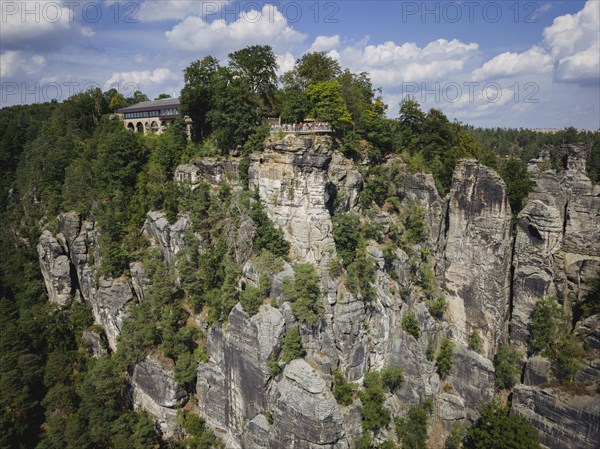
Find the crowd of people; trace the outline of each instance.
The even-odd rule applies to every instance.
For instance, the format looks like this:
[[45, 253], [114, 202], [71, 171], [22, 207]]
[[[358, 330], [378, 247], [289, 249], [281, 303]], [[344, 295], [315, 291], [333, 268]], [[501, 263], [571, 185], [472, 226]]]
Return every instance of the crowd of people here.
[[331, 125], [326, 122], [315, 122], [313, 123], [304, 123], [273, 125], [271, 127], [271, 133], [282, 132], [328, 132], [332, 131]]

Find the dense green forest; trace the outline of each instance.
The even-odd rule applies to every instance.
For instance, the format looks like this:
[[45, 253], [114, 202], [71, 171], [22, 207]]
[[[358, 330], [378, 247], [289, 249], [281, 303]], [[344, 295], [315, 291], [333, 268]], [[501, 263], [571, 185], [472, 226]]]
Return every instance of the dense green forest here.
[[[149, 350], [157, 348], [174, 362], [177, 383], [194, 392], [196, 362], [204, 358], [201, 332], [188, 323], [189, 314], [205, 310], [211, 323], [224, 323], [232, 307], [240, 300], [245, 310], [256, 310], [265, 298], [264, 287], [237, 292], [236, 286], [240, 271], [234, 243], [240, 236], [230, 235], [242, 220], [251, 219], [257, 232], [250, 246], [263, 269], [273, 271], [287, 255], [289, 245], [270, 221], [251, 190], [234, 191], [224, 183], [217, 192], [205, 184], [191, 192], [172, 181], [176, 166], [199, 156], [238, 155], [247, 171], [248, 153], [259, 150], [269, 131], [265, 117], [281, 115], [286, 122], [298, 122], [307, 117], [333, 124], [337, 149], [356, 161], [367, 160], [365, 189], [360, 199], [365, 208], [387, 201], [391, 172], [380, 165], [389, 155], [400, 155], [409, 170], [432, 172], [440, 193], [447, 193], [456, 161], [464, 157], [476, 158], [498, 170], [507, 183], [515, 214], [532, 186], [524, 164], [545, 148], [551, 153], [551, 168], [560, 168], [566, 152], [563, 144], [577, 143], [588, 151], [588, 173], [594, 182], [600, 182], [600, 138], [598, 132], [579, 132], [572, 128], [553, 134], [507, 129], [476, 129], [450, 120], [439, 110], [422, 111], [417, 101], [403, 100], [396, 118], [389, 118], [379, 90], [373, 87], [366, 73], [353, 74], [322, 53], [307, 53], [280, 80], [276, 76], [276, 60], [269, 46], [252, 46], [230, 54], [226, 66], [211, 56], [192, 63], [185, 71], [181, 100], [184, 111], [193, 119], [194, 141], [187, 141], [184, 123], [177, 123], [161, 136], [131, 134], [110, 114], [117, 108], [148, 99], [141, 91], [126, 99], [116, 91], [91, 90], [74, 96], [64, 102], [11, 107], [0, 109], [0, 432], [0, 448], [149, 448], [154, 447], [197, 448], [219, 447], [219, 443], [193, 413], [180, 416], [190, 436], [178, 443], [161, 442], [150, 419], [144, 414], [131, 411], [126, 392], [127, 370]], [[81, 332], [93, 325], [92, 313], [79, 301], [62, 310], [47, 302], [35, 248], [43, 228], [57, 232], [57, 214], [71, 209], [95, 221], [101, 230], [102, 276], [120, 276], [133, 260], [143, 260], [152, 284], [149, 301], [134, 306], [122, 332], [117, 353], [102, 359], [91, 358], [83, 348]], [[195, 231], [203, 237], [204, 252], [197, 251], [197, 241], [179, 255], [179, 282], [139, 233], [149, 210], [164, 210], [172, 222], [180, 211], [189, 210]], [[364, 271], [367, 264], [351, 215], [333, 223], [342, 263], [348, 270]], [[319, 311], [314, 298], [314, 272], [298, 264], [298, 285], [286, 285], [286, 294], [297, 299], [295, 312], [308, 324]], [[370, 379], [372, 386], [364, 390], [365, 400], [378, 395], [379, 379]], [[292, 332], [284, 342], [289, 353], [301, 351]], [[369, 285], [359, 284], [352, 286], [368, 297]], [[418, 240], [420, 231], [418, 224], [406, 224]]]

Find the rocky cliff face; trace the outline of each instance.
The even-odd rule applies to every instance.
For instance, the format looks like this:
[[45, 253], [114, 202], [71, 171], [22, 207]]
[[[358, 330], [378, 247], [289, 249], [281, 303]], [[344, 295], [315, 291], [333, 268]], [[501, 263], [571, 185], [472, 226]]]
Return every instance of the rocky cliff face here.
[[173, 377], [173, 368], [170, 360], [162, 360], [160, 356], [150, 355], [135, 366], [130, 380], [132, 401], [134, 408], [145, 410], [156, 422], [165, 438], [172, 438], [183, 435], [183, 431], [178, 424], [177, 417], [177, 409], [182, 407], [187, 402], [187, 392], [178, 386]]
[[600, 396], [576, 396], [551, 389], [546, 389], [523, 385], [519, 385], [515, 387], [513, 395], [512, 412], [524, 417], [538, 429], [540, 442], [549, 448], [564, 449], [578, 448], [583, 449], [593, 449], [598, 447], [600, 430]]
[[[585, 173], [581, 152], [571, 147], [565, 172], [541, 172], [535, 164], [530, 167], [537, 185], [517, 220], [515, 237], [511, 232], [511, 214], [504, 183], [494, 171], [470, 159], [457, 164], [449, 194], [441, 199], [430, 175], [406, 173], [397, 194], [402, 205], [406, 200], [425, 209], [427, 241], [411, 248], [394, 248], [391, 255], [377, 237], [366, 241], [365, 251], [374, 268], [372, 302], [349, 290], [343, 276], [331, 275], [329, 267], [337, 252], [332, 233], [332, 214], [351, 211], [385, 232], [397, 224], [398, 216], [385, 209], [363, 210], [358, 200], [363, 184], [363, 170], [336, 150], [328, 137], [269, 137], [263, 152], [251, 155], [249, 173], [250, 189], [256, 189], [269, 217], [284, 233], [291, 246], [290, 257], [279, 273], [271, 273], [270, 297], [279, 307], [263, 304], [256, 315], [250, 317], [239, 304], [233, 308], [225, 325], [206, 327], [208, 361], [198, 363], [195, 407], [229, 448], [258, 449], [344, 449], [353, 447], [361, 428], [361, 402], [356, 396], [351, 406], [339, 406], [332, 394], [332, 369], [339, 369], [347, 380], [360, 386], [366, 373], [389, 365], [402, 367], [405, 379], [399, 391], [386, 394], [385, 402], [395, 415], [404, 415], [410, 406], [430, 399], [433, 404], [432, 427], [441, 441], [453, 423], [476, 418], [478, 405], [497, 396], [493, 360], [499, 344], [509, 342], [527, 356], [531, 312], [540, 298], [556, 296], [566, 305], [582, 301], [592, 290], [591, 280], [600, 278], [600, 200]], [[95, 224], [71, 212], [59, 216], [60, 234], [43, 233], [37, 249], [50, 300], [65, 308], [74, 299], [88, 302], [112, 352], [132, 298], [145, 302], [151, 284], [140, 261], [131, 264], [131, 277], [103, 278], [98, 274], [102, 257]], [[536, 426], [546, 447], [575, 449], [596, 447], [599, 438], [598, 395], [591, 394], [600, 381], [600, 361], [593, 350], [577, 376], [588, 388], [589, 396], [566, 397], [559, 388], [547, 387], [555, 380], [548, 360], [538, 356], [527, 359], [522, 381], [514, 390], [511, 412], [524, 416]], [[168, 438], [181, 435], [175, 415], [188, 396], [173, 382], [173, 367], [151, 355], [134, 367], [131, 382], [133, 406], [147, 410]], [[297, 323], [290, 306], [281, 293], [284, 278], [292, 278], [294, 264], [311, 262], [319, 272], [324, 314], [313, 327]], [[191, 228], [191, 220], [184, 213], [171, 225], [162, 212], [148, 212], [144, 233], [169, 265], [186, 245], [184, 236]], [[176, 180], [194, 185], [203, 179], [214, 187], [222, 181], [236, 183], [238, 162], [212, 159], [177, 168]], [[430, 312], [427, 298], [415, 274], [426, 260], [435, 268], [436, 295], [444, 296], [448, 305], [441, 319]], [[306, 357], [282, 364], [283, 372], [275, 373], [269, 363], [279, 355], [286, 330], [298, 325]], [[441, 380], [433, 357], [443, 337], [455, 341], [453, 366], [447, 378]], [[579, 322], [576, 331], [588, 348], [600, 349], [597, 314]], [[252, 260], [244, 265], [240, 285], [256, 285], [260, 278]], [[419, 334], [407, 332], [402, 320], [409, 314], [415, 317]], [[476, 332], [483, 341], [478, 353], [468, 348], [469, 338]], [[88, 335], [95, 356], [104, 356], [95, 336]], [[374, 436], [381, 443], [389, 435], [384, 431]], [[204, 326], [203, 316], [193, 318]]]
[[50, 300], [66, 307], [72, 298], [86, 301], [91, 307], [96, 323], [103, 327], [110, 349], [115, 351], [118, 336], [127, 313], [128, 304], [134, 296], [130, 279], [125, 277], [113, 278], [101, 277], [99, 273], [101, 258], [98, 243], [98, 232], [93, 222], [81, 220], [78, 214], [71, 212], [59, 215], [60, 232], [55, 239], [48, 231], [41, 236], [38, 248], [40, 263]]

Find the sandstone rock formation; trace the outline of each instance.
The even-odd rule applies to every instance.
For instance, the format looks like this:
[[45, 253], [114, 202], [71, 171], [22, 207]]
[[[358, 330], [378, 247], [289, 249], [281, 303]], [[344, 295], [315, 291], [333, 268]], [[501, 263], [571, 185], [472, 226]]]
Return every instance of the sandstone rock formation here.
[[445, 226], [438, 250], [438, 266], [443, 278], [443, 284], [448, 297], [447, 319], [455, 339], [466, 346], [468, 337], [472, 331], [478, 331], [482, 339], [484, 354], [491, 359], [504, 333], [505, 322], [508, 318], [510, 289], [511, 233], [511, 212], [504, 183], [494, 171], [472, 160], [463, 160], [457, 164], [454, 174], [446, 212]]
[[158, 356], [149, 355], [135, 366], [131, 379], [132, 400], [135, 408], [145, 410], [157, 423], [163, 435], [167, 438], [181, 436], [182, 432], [177, 419], [177, 409], [184, 405], [187, 399], [187, 393], [177, 385], [173, 377], [173, 367], [165, 367], [165, 362]]
[[514, 390], [511, 412], [524, 417], [534, 425], [538, 430], [541, 443], [552, 449], [596, 449], [600, 440], [600, 396], [574, 396], [570, 394], [562, 394], [558, 391], [523, 385], [517, 385]]
[[[521, 350], [525, 370], [512, 395], [512, 413], [526, 417], [539, 429], [542, 442], [550, 448], [584, 449], [598, 446], [599, 396], [567, 396], [555, 388], [541, 388], [556, 383], [551, 362], [543, 356], [528, 354], [530, 315], [539, 299], [556, 295], [565, 307], [587, 300], [600, 273], [600, 198], [585, 175], [585, 155], [571, 146], [565, 171], [541, 171], [535, 160], [529, 168], [537, 184], [516, 221], [516, 235], [511, 233], [511, 214], [504, 182], [494, 171], [471, 159], [458, 162], [448, 196], [440, 198], [431, 175], [407, 173], [396, 194], [401, 204], [415, 204], [424, 209], [428, 233], [424, 242], [385, 249], [386, 241], [372, 233], [364, 242], [366, 257], [373, 265], [373, 298], [370, 302], [348, 288], [346, 274], [330, 274], [330, 262], [337, 254], [332, 232], [332, 214], [351, 211], [360, 215], [361, 223], [386, 231], [397, 225], [398, 215], [384, 207], [365, 210], [359, 200], [366, 168], [345, 157], [326, 136], [270, 136], [263, 151], [250, 155], [249, 189], [256, 189], [269, 217], [284, 233], [291, 246], [290, 256], [277, 272], [269, 273], [271, 305], [263, 304], [253, 317], [237, 303], [225, 324], [208, 326], [202, 314], [191, 317], [206, 331], [208, 361], [198, 363], [194, 407], [230, 449], [349, 449], [361, 433], [361, 402], [357, 395], [350, 406], [339, 406], [332, 394], [332, 370], [336, 369], [359, 389], [366, 372], [394, 365], [403, 368], [404, 382], [395, 393], [386, 393], [385, 402], [395, 416], [403, 416], [411, 406], [431, 398], [434, 408], [430, 423], [441, 442], [453, 423], [474, 421], [480, 403], [490, 401], [497, 395], [493, 362], [499, 344], [507, 342]], [[151, 284], [140, 261], [130, 263], [130, 275], [114, 279], [100, 276], [99, 228], [72, 212], [59, 216], [60, 234], [43, 233], [37, 249], [49, 299], [63, 307], [80, 297], [91, 306], [96, 323], [103, 327], [109, 347], [113, 352], [132, 299], [146, 302]], [[173, 365], [153, 353], [135, 366], [130, 379], [132, 404], [149, 412], [166, 437], [178, 437], [177, 410], [188, 397], [174, 382]], [[295, 263], [312, 263], [319, 273], [324, 313], [313, 327], [298, 322], [282, 291], [284, 280], [293, 278]], [[186, 244], [193, 223], [184, 212], [171, 224], [163, 212], [150, 211], [142, 231], [170, 265]], [[239, 159], [205, 158], [177, 168], [175, 179], [196, 186], [202, 179], [214, 187], [225, 181], [235, 186], [238, 180]], [[589, 351], [575, 379], [591, 394], [600, 382], [600, 339], [598, 314], [579, 320], [574, 330]], [[245, 214], [228, 236], [238, 249], [234, 258], [241, 268], [239, 288], [260, 284], [262, 277], [255, 258], [250, 258], [254, 225]], [[286, 364], [279, 374], [268, 364], [279, 357], [285, 332], [293, 326], [299, 327], [306, 356]], [[448, 309], [434, 317], [417, 274], [425, 262], [435, 268], [436, 296], [446, 297]], [[455, 341], [451, 373], [443, 381], [438, 374], [434, 354], [443, 337]], [[84, 336], [94, 357], [104, 357], [101, 333], [88, 331]], [[475, 331], [484, 341], [480, 352], [467, 349], [469, 338]], [[412, 314], [419, 332], [411, 335], [403, 326], [403, 317]], [[378, 444], [394, 433], [383, 430], [373, 436]]]

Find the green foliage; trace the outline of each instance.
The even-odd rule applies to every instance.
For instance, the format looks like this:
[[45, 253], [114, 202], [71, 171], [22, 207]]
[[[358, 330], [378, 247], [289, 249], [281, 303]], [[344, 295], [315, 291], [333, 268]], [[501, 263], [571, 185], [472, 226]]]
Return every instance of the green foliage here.
[[261, 202], [258, 200], [253, 204], [250, 215], [256, 226], [256, 236], [254, 240], [254, 248], [255, 252], [259, 252], [261, 249], [265, 248], [273, 254], [277, 256], [286, 257], [289, 251], [289, 244], [285, 239], [282, 231], [275, 227], [274, 225], [268, 217]]
[[435, 348], [433, 340], [429, 340], [428, 343], [426, 350], [426, 359], [429, 361], [434, 361], [435, 357]]
[[349, 290], [355, 294], [360, 294], [365, 302], [371, 302], [375, 297], [375, 290], [372, 285], [375, 277], [375, 265], [373, 261], [366, 253], [366, 249], [361, 245], [358, 249], [354, 261], [347, 267], [347, 274], [346, 284]]
[[352, 119], [342, 95], [342, 89], [340, 83], [335, 80], [331, 80], [309, 85], [306, 90], [311, 105], [310, 114], [316, 120], [330, 123], [333, 128], [343, 133], [349, 130], [353, 125]]
[[171, 447], [174, 449], [224, 449], [225, 446], [223, 442], [213, 434], [206, 424], [204, 420], [197, 415], [192, 413], [184, 413], [179, 414], [179, 420], [188, 434], [186, 438], [180, 441], [175, 442]]
[[264, 119], [261, 113], [261, 107], [258, 94], [252, 90], [251, 80], [247, 77], [241, 76], [233, 70], [223, 67], [219, 67], [215, 76], [213, 92], [213, 108], [208, 111], [206, 118], [207, 122], [212, 130], [212, 134], [222, 152], [226, 153], [238, 146], [242, 147], [251, 135], [255, 132], [256, 128], [264, 123]]
[[368, 174], [365, 180], [365, 185], [363, 189], [360, 193], [361, 202], [365, 207], [369, 207], [373, 202], [382, 208], [386, 201], [391, 201], [397, 198], [398, 190], [404, 183], [404, 170], [396, 163], [391, 163], [381, 166], [371, 166], [368, 171]]
[[348, 267], [354, 260], [360, 237], [360, 225], [358, 215], [351, 213], [342, 213], [334, 215], [332, 218], [333, 226], [333, 236], [336, 246], [336, 251], [341, 258], [345, 267]]
[[431, 315], [435, 318], [440, 319], [442, 318], [447, 306], [447, 303], [444, 297], [440, 296], [435, 299], [430, 299], [426, 300], [427, 307]]
[[515, 158], [510, 158], [503, 161], [499, 167], [499, 173], [506, 184], [508, 200], [514, 217], [523, 209], [524, 201], [529, 193], [536, 184], [532, 181], [526, 166], [523, 162]]
[[442, 379], [446, 378], [450, 372], [454, 358], [453, 350], [455, 345], [451, 340], [447, 338], [443, 338], [440, 345], [440, 349], [438, 354], [436, 358], [436, 362], [438, 369], [438, 373]]
[[575, 380], [575, 376], [581, 365], [584, 352], [581, 343], [576, 336], [571, 333], [568, 333], [559, 340], [554, 357], [555, 365], [555, 371], [558, 378], [562, 383], [570, 383]]
[[292, 310], [299, 322], [312, 326], [318, 322], [324, 311], [324, 307], [322, 303], [322, 296], [319, 284], [319, 277], [313, 265], [309, 264], [296, 264], [294, 267], [294, 280], [285, 279], [283, 286], [283, 291], [287, 300], [291, 302]]
[[481, 406], [480, 411], [480, 417], [476, 422], [467, 432], [463, 442], [464, 449], [540, 449], [537, 437], [537, 431], [525, 418], [515, 415], [510, 415], [508, 408], [493, 402]]
[[267, 45], [253, 45], [234, 52], [228, 55], [230, 66], [234, 73], [247, 82], [247, 84], [252, 92], [258, 94], [263, 101], [268, 102], [276, 89], [277, 76], [276, 75], [277, 63], [271, 47]]
[[[436, 302], [441, 300], [442, 304], [435, 304], [432, 298], [436, 292], [436, 283], [435, 274], [431, 265], [426, 261], [422, 261], [419, 265], [419, 282], [423, 290], [423, 293], [428, 297], [428, 306], [431, 314], [440, 318], [445, 308], [445, 303], [443, 297], [438, 298]], [[432, 308], [434, 312], [432, 312]]]
[[464, 128], [459, 122], [450, 122], [446, 116], [439, 110], [432, 108], [426, 114], [422, 112], [418, 103], [411, 99], [404, 99], [400, 106], [399, 128], [401, 145], [411, 158], [418, 157], [419, 161], [418, 165], [413, 161], [406, 161], [414, 167], [420, 165], [432, 172], [438, 190], [442, 195], [448, 192], [451, 182], [454, 169], [459, 159], [466, 158], [477, 158], [481, 157], [481, 151], [476, 141]]
[[500, 346], [494, 358], [494, 364], [496, 379], [496, 385], [498, 389], [510, 389], [515, 385], [518, 380], [518, 376], [520, 372], [518, 364], [519, 360], [519, 355], [515, 350], [507, 346]]
[[533, 352], [541, 352], [549, 356], [553, 347], [563, 333], [565, 328], [568, 324], [561, 307], [558, 303], [556, 298], [547, 298], [537, 302], [531, 316], [530, 335], [530, 346]]
[[284, 93], [284, 100], [282, 105], [281, 116], [283, 123], [302, 123], [308, 116], [310, 109], [310, 102], [308, 97], [304, 91], [294, 88], [289, 88]]
[[336, 256], [337, 257], [332, 258], [330, 263], [329, 270], [330, 275], [334, 278], [335, 278], [339, 277], [342, 273], [343, 269], [343, 263], [341, 258]]
[[401, 220], [404, 227], [404, 243], [410, 245], [421, 243], [425, 241], [427, 237], [427, 226], [425, 222], [425, 211], [419, 206], [413, 203], [409, 202], [405, 208], [401, 216]]
[[193, 121], [193, 136], [196, 141], [202, 140], [209, 135], [211, 131], [210, 124], [207, 119], [208, 112], [214, 107], [214, 88], [216, 81], [219, 61], [212, 56], [208, 56], [203, 59], [195, 61], [184, 70], [184, 86], [181, 92], [181, 105], [183, 112], [187, 114]]
[[276, 377], [281, 371], [281, 367], [278, 360], [271, 357], [268, 361], [268, 365], [271, 376], [272, 377]]
[[286, 363], [288, 363], [295, 359], [304, 357], [305, 353], [302, 345], [302, 341], [300, 333], [297, 327], [294, 327], [287, 331], [284, 337], [282, 345], [282, 360]]
[[263, 304], [265, 297], [264, 291], [255, 287], [249, 286], [241, 292], [240, 297], [240, 302], [245, 312], [252, 316], [258, 313], [259, 307]]
[[473, 329], [469, 337], [468, 341], [468, 345], [470, 349], [476, 352], [480, 352], [482, 348], [483, 345], [483, 341], [477, 329]]
[[451, 425], [450, 433], [445, 442], [444, 449], [462, 449], [462, 441], [466, 434], [467, 430], [465, 424], [461, 423], [455, 423]]
[[400, 449], [398, 445], [396, 445], [393, 441], [389, 440], [386, 440], [386, 441], [379, 445], [378, 449]]
[[112, 443], [111, 447], [115, 449], [145, 449], [158, 446], [160, 439], [156, 432], [154, 422], [144, 413], [130, 413], [121, 415], [112, 425]]
[[402, 443], [402, 449], [427, 449], [427, 427], [429, 419], [429, 415], [426, 406], [422, 405], [412, 405], [405, 418], [396, 418], [396, 433], [399, 439]]
[[365, 375], [363, 383], [364, 387], [360, 394], [360, 399], [363, 407], [361, 411], [363, 432], [373, 431], [388, 425], [391, 419], [389, 410], [384, 406], [385, 392], [380, 373], [374, 371], [370, 371]]
[[311, 52], [303, 55], [300, 59], [296, 61], [295, 67], [290, 71], [287, 72], [280, 78], [286, 92], [293, 91], [303, 92], [309, 86], [317, 83], [334, 80], [341, 72], [341, 68], [336, 60], [326, 55], [325, 52]]
[[357, 439], [355, 445], [355, 449], [374, 449], [375, 447], [372, 436], [370, 431], [363, 431], [362, 435]]
[[395, 393], [402, 385], [404, 378], [402, 368], [395, 366], [391, 365], [384, 368], [381, 372], [381, 377], [383, 384], [387, 390], [391, 393]]
[[332, 391], [335, 398], [338, 403], [345, 406], [349, 406], [353, 402], [354, 398], [354, 394], [355, 388], [353, 383], [347, 382], [345, 378], [343, 373], [339, 370], [333, 370], [332, 374], [333, 376], [333, 386]]
[[402, 326], [405, 331], [416, 339], [418, 340], [420, 336], [419, 324], [412, 312], [409, 312], [403, 317], [402, 322]]

